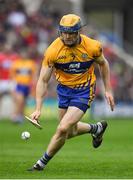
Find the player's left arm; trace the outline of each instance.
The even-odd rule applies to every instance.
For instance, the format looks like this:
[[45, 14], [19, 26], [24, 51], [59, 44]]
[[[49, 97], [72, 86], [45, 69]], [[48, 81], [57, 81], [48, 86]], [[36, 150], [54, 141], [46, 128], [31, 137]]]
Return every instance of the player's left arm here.
[[109, 64], [107, 60], [104, 56], [102, 52], [102, 54], [94, 60], [97, 60], [95, 61], [99, 66], [100, 73], [104, 84], [105, 90], [105, 96], [107, 100], [108, 104], [109, 104], [112, 111], [114, 110], [114, 107], [115, 105], [113, 96], [110, 82], [110, 69]]

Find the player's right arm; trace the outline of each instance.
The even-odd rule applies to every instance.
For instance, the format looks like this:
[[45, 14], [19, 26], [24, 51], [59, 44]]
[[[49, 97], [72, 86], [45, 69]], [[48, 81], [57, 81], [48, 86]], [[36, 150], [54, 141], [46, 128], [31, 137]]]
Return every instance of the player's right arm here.
[[60, 41], [58, 39], [56, 40], [49, 46], [45, 52], [44, 57], [42, 62], [42, 66], [36, 88], [36, 108], [35, 110], [31, 115], [32, 120], [38, 120], [39, 116], [40, 118], [41, 113], [41, 109], [44, 97], [47, 91], [47, 88], [50, 77], [51, 77], [54, 66], [54, 62], [56, 58], [57, 50], [57, 46], [58, 48], [56, 41]]
[[38, 118], [39, 118], [41, 114], [41, 110], [44, 97], [47, 91], [47, 89], [48, 83], [52, 73], [53, 69], [52, 67], [46, 66], [42, 66], [40, 73], [40, 75], [37, 83], [36, 90], [36, 107], [34, 112], [30, 115], [33, 121], [34, 120], [38, 120]]

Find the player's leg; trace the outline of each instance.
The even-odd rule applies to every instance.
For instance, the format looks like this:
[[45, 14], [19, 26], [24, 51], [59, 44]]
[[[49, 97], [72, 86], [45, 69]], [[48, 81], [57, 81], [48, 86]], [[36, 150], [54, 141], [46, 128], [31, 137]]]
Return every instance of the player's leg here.
[[79, 136], [80, 135], [89, 133], [91, 129], [91, 126], [87, 123], [82, 122], [78, 122], [77, 124], [70, 129], [68, 135], [67, 139], [72, 138], [76, 136]]
[[25, 103], [25, 98], [23, 94], [19, 92], [14, 92], [13, 96], [14, 100], [14, 111], [12, 119], [13, 121], [19, 123], [23, 122], [23, 118]]
[[[103, 121], [104, 122], [99, 122], [95, 124], [89, 124], [81, 122], [78, 122], [78, 123], [75, 129], [73, 126], [73, 129], [69, 130], [69, 133], [68, 138], [75, 137], [75, 136], [87, 133], [90, 133], [92, 135], [93, 141], [93, 147], [97, 148], [98, 147], [99, 147], [102, 141], [102, 137], [104, 132], [105, 131], [107, 126], [107, 122]], [[78, 89], [74, 89], [73, 92], [72, 97], [69, 103], [69, 106], [73, 106], [77, 107], [85, 113], [86, 111], [90, 106], [90, 105], [93, 100], [95, 96], [95, 83], [90, 86], [84, 88]]]
[[54, 137], [51, 141], [51, 142], [48, 147], [47, 151], [51, 157], [52, 156], [60, 149], [60, 147], [65, 143], [65, 139], [66, 140], [70, 129], [77, 124], [77, 123], [81, 118], [84, 114], [85, 113], [76, 107], [69, 107], [67, 111], [63, 117], [63, 118], [60, 122], [58, 126]]
[[[105, 122], [99, 122], [95, 124], [90, 124], [82, 122], [78, 122], [78, 123], [71, 127], [68, 132], [67, 139], [77, 136], [84, 134], [90, 133], [91, 134], [93, 139], [92, 141], [93, 147], [97, 148], [98, 147], [99, 147], [102, 141], [102, 137], [103, 133], [105, 130], [107, 126], [107, 123]], [[59, 108], [59, 120], [61, 120], [65, 114], [67, 110], [68, 109]], [[87, 110], [88, 106], [85, 106], [83, 103], [79, 108], [85, 112]], [[64, 98], [63, 99], [62, 103], [66, 102], [65, 103], [66, 104], [61, 104], [61, 106], [68, 104], [66, 103], [67, 102], [64, 97], [61, 97], [60, 99]], [[78, 103], [75, 104], [75, 105], [76, 106]], [[91, 100], [92, 102], [92, 99]]]
[[[78, 123], [69, 129], [68, 133], [68, 137], [66, 138], [71, 138], [75, 136], [85, 134], [90, 132], [91, 126], [87, 123], [82, 122], [78, 122]], [[67, 110], [68, 109], [65, 109], [59, 108], [59, 121], [61, 121], [61, 120], [65, 114]]]
[[90, 133], [92, 136], [92, 143], [94, 148], [98, 148], [101, 144], [103, 139], [103, 135], [107, 127], [107, 123], [106, 121], [102, 121], [100, 122], [99, 122], [95, 124], [89, 124], [81, 122], [78, 122], [76, 126], [73, 127], [69, 130], [68, 137], [66, 138], [70, 139], [68, 138], [73, 138], [73, 137], [88, 133]]
[[69, 131], [73, 126], [77, 124], [78, 120], [79, 122], [80, 120], [84, 114], [84, 112], [78, 108], [76, 107], [69, 107], [67, 111], [63, 117], [63, 118], [60, 122], [53, 137], [52, 138], [49, 144], [45, 154], [44, 154], [42, 158], [41, 157], [33, 167], [31, 170], [37, 169], [38, 170], [42, 170], [48, 162], [62, 147], [64, 145], [68, 135]]
[[59, 121], [61, 121], [62, 120], [64, 116], [67, 111], [67, 108], [59, 108], [58, 112], [59, 116]]
[[27, 86], [22, 85], [18, 84], [17, 84], [15, 89], [13, 93], [12, 92], [13, 96], [15, 109], [14, 107], [14, 113], [13, 118], [12, 118], [14, 122], [18, 122], [19, 123], [23, 122], [24, 116], [24, 111], [26, 100], [27, 95], [28, 97], [29, 91], [29, 87]]
[[95, 135], [95, 136], [103, 131], [104, 125], [102, 125], [102, 123], [104, 124], [106, 123], [100, 122], [94, 124], [90, 124], [82, 122], [79, 122], [75, 125], [69, 130], [67, 139], [72, 138], [76, 136], [77, 136], [90, 133], [92, 135], [96, 134]]

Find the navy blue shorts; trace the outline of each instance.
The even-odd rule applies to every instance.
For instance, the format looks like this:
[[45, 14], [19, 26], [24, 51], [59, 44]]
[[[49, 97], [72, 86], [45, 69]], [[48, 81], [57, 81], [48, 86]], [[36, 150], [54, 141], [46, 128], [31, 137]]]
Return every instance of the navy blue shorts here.
[[16, 87], [16, 92], [18, 92], [22, 94], [23, 94], [24, 97], [27, 97], [29, 95], [30, 91], [30, 87], [25, 85], [17, 84]]
[[96, 86], [95, 84], [90, 86], [90, 87], [88, 86], [81, 89], [74, 89], [60, 84], [59, 83], [57, 87], [58, 103], [58, 107], [61, 108], [66, 109], [70, 106], [74, 106], [80, 109], [81, 110], [85, 113], [86, 111], [90, 106], [90, 105], [93, 100], [95, 96], [95, 92]]

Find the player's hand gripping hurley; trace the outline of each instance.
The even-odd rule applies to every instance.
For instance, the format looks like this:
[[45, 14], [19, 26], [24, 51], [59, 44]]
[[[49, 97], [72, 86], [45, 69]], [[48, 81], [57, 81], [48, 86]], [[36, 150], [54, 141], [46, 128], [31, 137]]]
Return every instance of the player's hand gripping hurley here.
[[42, 129], [42, 127], [37, 120], [33, 120], [27, 116], [25, 116], [26, 119], [36, 127], [40, 129]]

